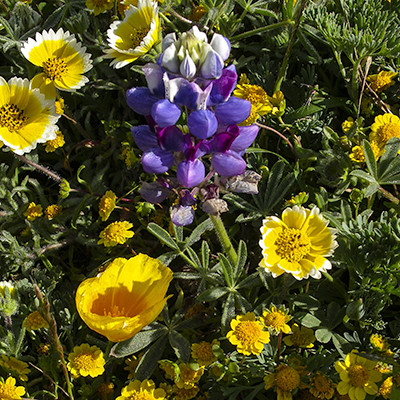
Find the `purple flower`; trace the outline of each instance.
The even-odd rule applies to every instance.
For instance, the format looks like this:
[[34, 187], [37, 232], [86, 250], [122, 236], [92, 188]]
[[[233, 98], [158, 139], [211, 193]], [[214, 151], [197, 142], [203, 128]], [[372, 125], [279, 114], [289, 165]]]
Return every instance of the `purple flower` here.
[[229, 125], [238, 124], [242, 122], [249, 117], [251, 109], [251, 104], [248, 100], [241, 99], [234, 97], [230, 97], [225, 103], [219, 104], [215, 106], [215, 113], [218, 120], [220, 124], [225, 125]]
[[180, 162], [177, 168], [177, 178], [179, 183], [184, 186], [190, 188], [198, 185], [204, 180], [205, 176], [205, 167], [203, 163], [197, 158], [202, 156], [203, 154], [200, 149], [199, 149], [202, 143], [201, 141], [194, 145], [190, 145], [184, 153], [186, 160]]
[[180, 198], [179, 199], [179, 203], [173, 206], [170, 211], [171, 215], [171, 219], [174, 224], [178, 226], [183, 226], [188, 225], [192, 223], [194, 218], [194, 210], [193, 206], [196, 202], [196, 200], [191, 194], [188, 190], [184, 190], [179, 193]]
[[173, 125], [177, 122], [181, 114], [181, 109], [176, 105], [172, 103], [167, 99], [162, 99], [153, 104], [151, 110], [151, 114], [155, 122], [161, 127], [165, 127]]
[[200, 109], [202, 110], [196, 110], [189, 114], [188, 121], [188, 127], [191, 134], [201, 139], [205, 139], [213, 135], [217, 131], [218, 123], [214, 113], [209, 110]]
[[139, 191], [140, 194], [143, 198], [147, 202], [155, 204], [160, 203], [167, 198], [171, 191], [166, 183], [161, 183], [157, 181], [151, 183], [143, 182]]
[[237, 75], [235, 66], [231, 65], [223, 70], [220, 79], [215, 80], [211, 83], [212, 87], [209, 97], [207, 101], [207, 106], [211, 106], [226, 102], [229, 98], [232, 92], [236, 85], [237, 81]]

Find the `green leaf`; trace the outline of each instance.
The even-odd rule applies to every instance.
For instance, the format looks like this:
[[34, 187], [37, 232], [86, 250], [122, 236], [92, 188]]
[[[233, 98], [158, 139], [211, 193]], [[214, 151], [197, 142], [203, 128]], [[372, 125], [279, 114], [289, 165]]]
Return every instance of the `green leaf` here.
[[7, 32], [11, 39], [16, 40], [18, 40], [17, 39], [14, 34], [14, 30], [13, 29], [9, 23], [6, 19], [0, 16], [0, 23], [4, 28]]
[[229, 288], [233, 288], [235, 281], [234, 283], [233, 269], [231, 264], [229, 260], [221, 253], [219, 253], [218, 256], [220, 263], [225, 279], [226, 282]]
[[198, 270], [202, 270], [202, 265], [200, 260], [198, 256], [194, 250], [190, 247], [187, 247], [186, 250], [189, 254], [190, 259], [196, 264]]
[[374, 193], [378, 191], [380, 185], [376, 183], [370, 183], [370, 185], [366, 188], [364, 189], [363, 193], [365, 197], [369, 197], [373, 195]]
[[168, 332], [167, 328], [160, 324], [156, 324], [158, 325], [156, 328], [142, 331], [138, 333], [130, 339], [119, 343], [113, 346], [111, 350], [110, 355], [114, 357], [119, 358], [125, 357], [135, 353], [143, 349], [156, 340], [162, 336], [167, 334]]
[[346, 313], [347, 315], [350, 319], [359, 321], [364, 315], [365, 314], [365, 310], [362, 299], [360, 297], [360, 299], [352, 301], [346, 308]]
[[377, 180], [377, 165], [374, 152], [373, 151], [369, 142], [365, 138], [362, 143], [367, 168], [370, 174]]
[[378, 176], [382, 179], [387, 173], [391, 174], [391, 171], [395, 170], [398, 174], [399, 169], [397, 164], [394, 168], [393, 163], [396, 158], [400, 163], [400, 158], [397, 157], [398, 153], [400, 149], [400, 139], [396, 137], [397, 138], [392, 138], [386, 143], [385, 147], [385, 151], [382, 155], [379, 160], [378, 171]]
[[186, 363], [189, 361], [191, 352], [191, 346], [188, 340], [181, 334], [175, 330], [171, 330], [169, 334], [169, 341], [172, 348], [173, 348], [178, 359], [183, 362]]
[[202, 264], [205, 270], [207, 270], [209, 265], [210, 248], [209, 247], [208, 243], [205, 241], [202, 242], [201, 252]]
[[301, 324], [306, 327], [310, 328], [314, 328], [318, 327], [321, 323], [321, 321], [316, 317], [311, 314], [307, 313], [307, 314], [303, 316], [300, 320]]
[[224, 304], [222, 317], [221, 320], [221, 330], [223, 335], [224, 335], [228, 332], [230, 325], [231, 320], [235, 317], [235, 297], [233, 293], [230, 293], [227, 298]]
[[344, 222], [347, 224], [352, 220], [352, 213], [351, 208], [347, 201], [343, 200], [341, 202], [341, 214], [343, 217]]
[[351, 171], [350, 175], [355, 176], [364, 180], [367, 180], [368, 182], [377, 184], [376, 179], [366, 172], [361, 170], [354, 170], [352, 171]]
[[147, 230], [155, 236], [162, 242], [171, 248], [174, 249], [178, 251], [180, 250], [177, 244], [172, 238], [168, 232], [157, 224], [150, 222], [152, 223], [148, 223]]
[[151, 377], [153, 371], [157, 365], [158, 361], [162, 358], [163, 354], [167, 341], [167, 335], [164, 335], [155, 342], [152, 345], [146, 352], [141, 359], [137, 367], [135, 374], [135, 379], [142, 380], [140, 381], [147, 379]]
[[259, 275], [258, 272], [255, 272], [239, 282], [236, 287], [237, 289], [238, 290], [246, 288], [251, 288], [263, 286]]
[[317, 329], [315, 332], [315, 336], [318, 341], [322, 343], [327, 343], [331, 340], [332, 336], [332, 333], [326, 328], [320, 328], [322, 329]]
[[223, 296], [230, 291], [229, 290], [229, 289], [225, 287], [215, 287], [206, 290], [199, 295], [197, 299], [198, 302], [204, 301], [211, 302], [216, 300]]
[[208, 219], [199, 224], [192, 232], [189, 237], [188, 237], [186, 242], [187, 246], [191, 246], [199, 240], [200, 240], [202, 234], [213, 229], [213, 225], [209, 217]]
[[245, 242], [241, 239], [238, 246], [238, 253], [237, 251], [238, 260], [233, 272], [235, 283], [239, 279], [243, 272], [247, 259], [247, 248]]

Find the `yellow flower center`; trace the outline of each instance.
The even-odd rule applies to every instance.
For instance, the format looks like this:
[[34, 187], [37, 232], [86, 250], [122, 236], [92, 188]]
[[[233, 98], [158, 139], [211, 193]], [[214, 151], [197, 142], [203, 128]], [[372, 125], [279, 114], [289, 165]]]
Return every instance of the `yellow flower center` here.
[[0, 385], [0, 399], [4, 400], [8, 400], [19, 399], [22, 398], [17, 394], [15, 386], [13, 386], [4, 383]]
[[253, 321], [242, 321], [235, 327], [235, 336], [244, 344], [253, 344], [257, 342], [260, 336], [261, 332], [261, 326], [257, 322]]
[[149, 29], [147, 28], [135, 28], [131, 34], [130, 33], [130, 38], [132, 42], [132, 46], [130, 47], [134, 48], [138, 47], [149, 31]]
[[300, 376], [298, 372], [293, 368], [289, 366], [281, 366], [279, 371], [276, 376], [276, 384], [277, 388], [283, 391], [291, 391], [297, 388], [300, 384]]
[[307, 235], [303, 232], [298, 229], [294, 228], [285, 228], [279, 235], [275, 242], [276, 247], [277, 245], [276, 253], [283, 258], [284, 258], [291, 262], [297, 262], [303, 259], [309, 253], [310, 249], [310, 241]]
[[4, 104], [0, 109], [0, 127], [6, 127], [10, 132], [18, 131], [23, 126], [27, 119], [23, 111], [18, 108], [15, 104]]
[[378, 394], [387, 399], [389, 398], [392, 390], [393, 384], [393, 377], [389, 377], [383, 382], [379, 390]]
[[125, 308], [123, 305], [120, 309], [119, 305], [114, 304], [109, 308], [104, 308], [104, 316], [119, 317], [129, 317], [126, 312]]
[[351, 385], [357, 387], [361, 387], [368, 383], [369, 377], [369, 373], [367, 369], [363, 366], [359, 364], [355, 364], [350, 366], [348, 372], [350, 380]]
[[215, 356], [213, 352], [212, 353], [212, 348], [211, 344], [205, 342], [201, 342], [203, 343], [200, 343], [196, 351], [196, 355], [198, 359], [199, 358], [203, 360], [207, 360], [215, 358]]
[[106, 238], [113, 241], [125, 241], [127, 231], [124, 226], [122, 226], [119, 224], [112, 224], [107, 227], [104, 231], [105, 235]]
[[60, 79], [68, 70], [67, 65], [65, 61], [56, 56], [50, 58], [45, 62], [43, 64], [43, 68], [45, 73], [49, 79], [53, 81], [56, 79]]
[[276, 330], [279, 330], [283, 328], [286, 324], [287, 320], [287, 316], [284, 314], [280, 312], [271, 312], [264, 317], [265, 325], [270, 327]]
[[400, 124], [396, 123], [390, 123], [382, 126], [379, 130], [379, 134], [382, 141], [386, 143], [390, 138], [395, 137], [400, 137]]
[[244, 85], [243, 88], [243, 95], [242, 93], [243, 98], [247, 100], [252, 104], [258, 105], [267, 101], [267, 95], [265, 91], [259, 86], [255, 85]]
[[141, 390], [140, 392], [134, 391], [136, 392], [129, 392], [129, 396], [128, 399], [131, 400], [155, 400], [155, 398], [152, 394], [147, 391], [143, 391]]
[[94, 357], [93, 358], [93, 354], [88, 353], [84, 353], [79, 355], [74, 358], [74, 363], [76, 367], [77, 370], [81, 371], [90, 372], [98, 368], [98, 363]]
[[331, 390], [331, 386], [329, 381], [324, 375], [318, 374], [315, 378], [313, 383], [316, 390], [317, 390], [320, 392], [327, 392]]

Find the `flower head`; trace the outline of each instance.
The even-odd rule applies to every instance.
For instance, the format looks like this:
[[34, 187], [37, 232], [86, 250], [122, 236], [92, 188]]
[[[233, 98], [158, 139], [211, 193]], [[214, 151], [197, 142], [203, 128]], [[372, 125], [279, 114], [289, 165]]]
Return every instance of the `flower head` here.
[[341, 125], [343, 133], [347, 133], [352, 127], [354, 124], [354, 119], [352, 117], [348, 117]]
[[46, 144], [45, 151], [48, 152], [54, 152], [56, 149], [61, 147], [64, 146], [65, 142], [65, 140], [64, 136], [60, 130], [56, 131], [56, 136], [54, 139], [46, 141], [45, 146]]
[[304, 348], [312, 348], [316, 339], [313, 330], [309, 328], [303, 326], [299, 327], [299, 325], [295, 323], [292, 327], [292, 335], [287, 336], [283, 339], [284, 343], [288, 346], [294, 346]]
[[125, 387], [121, 389], [121, 395], [115, 400], [165, 400], [166, 394], [164, 390], [160, 388], [156, 388], [155, 383], [151, 380], [147, 380], [142, 381], [136, 380], [131, 382]]
[[254, 313], [249, 312], [244, 315], [240, 315], [231, 321], [231, 331], [228, 332], [226, 336], [231, 343], [237, 347], [237, 351], [245, 355], [256, 354], [260, 354], [264, 348], [264, 344], [270, 342], [270, 336], [269, 332], [263, 330], [263, 326], [261, 322], [257, 321]]
[[174, 380], [177, 387], [181, 389], [189, 389], [196, 386], [196, 384], [200, 379], [204, 372], [204, 366], [201, 366], [197, 369], [193, 369], [189, 364], [183, 363], [178, 364], [179, 370], [179, 374], [174, 377]]
[[113, 223], [112, 223], [105, 228], [99, 235], [100, 239], [96, 244], [104, 244], [105, 247], [110, 247], [125, 243], [127, 239], [133, 237], [134, 232], [128, 230], [133, 227], [133, 224], [126, 221], [118, 221]]
[[369, 138], [370, 142], [375, 141], [378, 147], [381, 149], [384, 147], [388, 140], [394, 137], [400, 138], [400, 118], [393, 114], [387, 113], [386, 114], [380, 115], [375, 118], [374, 122], [371, 126], [371, 132]]
[[92, 69], [91, 55], [86, 52], [86, 48], [76, 41], [75, 35], [65, 32], [60, 28], [55, 32], [51, 29], [48, 31], [44, 30], [42, 33], [36, 32], [36, 40], [29, 38], [27, 42], [22, 46], [21, 51], [25, 58], [35, 65], [43, 68], [43, 72], [36, 76], [36, 79], [43, 81], [45, 85], [49, 86], [48, 91], [53, 87], [63, 90], [73, 91], [82, 87], [88, 82], [88, 78], [82, 75]]
[[393, 377], [391, 376], [387, 378], [386, 378], [381, 385], [378, 392], [378, 395], [383, 397], [385, 400], [389, 399], [392, 391], [393, 385]]
[[129, 372], [127, 379], [131, 379], [133, 378], [137, 367], [143, 354], [141, 356], [137, 357], [133, 355], [126, 359], [125, 362], [126, 366], [123, 369]]
[[104, 382], [98, 387], [97, 392], [103, 399], [109, 399], [109, 397], [114, 391], [114, 385], [112, 382], [108, 381], [109, 382]]
[[42, 317], [41, 313], [37, 310], [28, 315], [23, 324], [25, 328], [29, 331], [32, 331], [37, 330], [43, 328], [49, 328], [49, 325], [47, 321]]
[[195, 343], [191, 345], [191, 350], [192, 358], [201, 366], [208, 366], [219, 359], [216, 356], [213, 351], [213, 346], [219, 346], [219, 342], [215, 339], [210, 343], [210, 342], [203, 341], [199, 343]]
[[299, 372], [294, 368], [290, 366], [285, 364], [280, 364], [274, 373], [265, 376], [264, 380], [265, 384], [265, 389], [267, 390], [273, 387], [275, 387], [277, 394], [277, 400], [292, 400], [292, 392], [300, 387], [301, 383], [301, 376]]
[[62, 211], [62, 206], [56, 205], [57, 204], [53, 204], [46, 207], [45, 211], [45, 215], [46, 219], [51, 220], [61, 215]]
[[22, 382], [23, 381], [27, 381], [28, 379], [27, 374], [31, 373], [29, 367], [28, 369], [28, 364], [15, 358], [14, 356], [8, 357], [5, 354], [1, 355], [0, 364], [2, 367], [14, 374], [18, 375]]
[[4, 382], [2, 378], [1, 377], [0, 384], [0, 399], [9, 400], [20, 400], [21, 398], [25, 393], [25, 388], [21, 386], [16, 386], [16, 380], [12, 377], [8, 377], [5, 382]]
[[190, 400], [194, 398], [195, 398], [199, 391], [199, 387], [195, 385], [189, 388], [179, 388], [176, 384], [172, 386], [173, 397], [171, 397], [175, 400]]
[[35, 204], [37, 203], [31, 202], [28, 206], [27, 210], [24, 212], [24, 216], [26, 216], [29, 221], [33, 221], [37, 218], [43, 215], [43, 212], [42, 207], [40, 204], [38, 205]]
[[331, 380], [321, 373], [317, 372], [315, 376], [310, 379], [310, 383], [311, 385], [309, 390], [311, 394], [313, 394], [316, 398], [321, 399], [330, 399], [333, 397], [335, 390], [335, 385]]
[[99, 15], [99, 14], [104, 12], [104, 11], [112, 9], [114, 5], [114, 0], [86, 0], [86, 6], [90, 11], [94, 13], [95, 16]]
[[378, 93], [379, 93], [385, 90], [394, 84], [393, 78], [394, 78], [399, 74], [391, 71], [381, 71], [377, 74], [367, 76], [367, 81], [370, 83], [371, 89]]
[[109, 217], [111, 213], [115, 208], [115, 202], [117, 197], [113, 191], [109, 190], [101, 197], [99, 204], [99, 214], [102, 220], [102, 221], [106, 221]]
[[327, 223], [321, 215], [319, 210], [316, 206], [311, 210], [301, 207], [295, 206], [292, 208], [286, 208], [282, 214], [282, 219], [275, 217], [268, 217], [264, 220], [261, 228], [262, 238], [259, 243], [262, 249], [263, 258], [259, 265], [270, 271], [275, 278], [285, 272], [292, 274], [298, 280], [311, 276], [317, 279], [321, 278], [321, 272], [331, 268], [331, 264], [325, 257], [330, 256], [337, 245], [335, 238], [335, 230], [327, 227]]
[[105, 336], [111, 341], [118, 342], [131, 338], [143, 328], [155, 320], [164, 307], [168, 297], [164, 297], [167, 291], [169, 284], [172, 279], [172, 271], [157, 260], [143, 254], [128, 259], [122, 258], [114, 259], [108, 266], [105, 271], [93, 278], [89, 278], [81, 283], [77, 290], [76, 297], [76, 304], [79, 315], [91, 329]]
[[365, 400], [366, 394], [375, 395], [378, 391], [378, 387], [376, 383], [381, 380], [381, 373], [375, 369], [377, 363], [361, 356], [355, 351], [354, 351], [346, 355], [345, 361], [337, 361], [335, 364], [335, 369], [340, 375], [341, 382], [338, 383], [337, 390], [340, 395], [348, 394], [351, 400]]
[[93, 378], [103, 374], [105, 362], [103, 352], [96, 346], [91, 346], [85, 342], [84, 344], [74, 347], [73, 352], [68, 355], [68, 361], [67, 367], [71, 374], [74, 378], [78, 378], [80, 376], [89, 376]]
[[386, 339], [383, 338], [382, 335], [376, 334], [372, 334], [370, 337], [370, 342], [374, 348], [375, 349], [381, 352], [386, 352], [390, 351], [389, 349], [389, 345]]
[[279, 307], [279, 309], [275, 306], [271, 306], [270, 309], [265, 310], [262, 315], [261, 320], [265, 326], [273, 332], [277, 334], [281, 332], [286, 333], [286, 334], [291, 332], [291, 327], [286, 323], [292, 318], [288, 313], [289, 311], [283, 306]]
[[54, 102], [45, 98], [38, 89], [31, 89], [29, 80], [14, 77], [7, 82], [0, 76], [0, 141], [6, 145], [17, 154], [21, 155], [35, 149], [38, 143], [43, 143], [56, 137], [56, 132], [58, 129], [56, 123], [60, 116], [55, 113]]
[[[364, 151], [362, 146], [357, 146], [352, 147], [352, 151], [349, 156], [352, 161], [357, 162], [365, 162], [365, 156]], [[370, 144], [374, 154], [376, 160], [378, 160], [381, 155], [383, 154], [384, 150], [377, 145], [379, 144], [375, 141], [371, 141]]]
[[125, 12], [124, 20], [113, 22], [107, 32], [109, 49], [105, 50], [106, 54], [106, 58], [111, 58], [115, 59], [109, 64], [115, 68], [120, 68], [136, 60], [140, 57], [147, 53], [160, 38], [160, 26], [157, 2], [152, 0], [139, 0], [136, 6], [130, 5]]

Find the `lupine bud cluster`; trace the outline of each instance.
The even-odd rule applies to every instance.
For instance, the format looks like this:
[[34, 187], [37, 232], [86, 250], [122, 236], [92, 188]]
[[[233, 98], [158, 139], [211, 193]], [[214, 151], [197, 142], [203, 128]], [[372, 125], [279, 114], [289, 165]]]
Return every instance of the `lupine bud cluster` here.
[[[172, 167], [176, 167], [176, 177], [180, 186], [189, 189], [201, 185], [209, 169], [223, 177], [229, 177], [242, 174], [247, 166], [242, 156], [257, 136], [258, 125], [242, 126], [238, 125], [249, 117], [251, 108], [249, 101], [230, 96], [237, 83], [237, 74], [234, 65], [223, 68], [230, 51], [230, 42], [221, 35], [215, 33], [209, 44], [205, 34], [194, 27], [189, 31], [184, 33], [177, 39], [174, 33], [163, 38], [162, 51], [157, 63], [146, 64], [143, 68], [148, 87], [135, 87], [127, 90], [127, 103], [137, 113], [146, 117], [147, 125], [136, 126], [131, 128], [134, 140], [143, 153], [141, 162], [145, 171], [149, 173], [161, 174], [166, 172]], [[183, 206], [192, 208], [186, 191], [179, 201]], [[149, 191], [165, 193], [165, 188], [147, 187], [143, 192]]]

